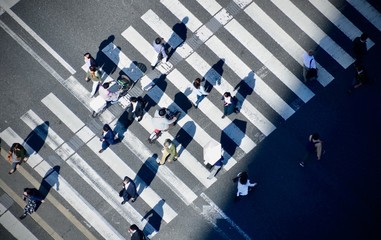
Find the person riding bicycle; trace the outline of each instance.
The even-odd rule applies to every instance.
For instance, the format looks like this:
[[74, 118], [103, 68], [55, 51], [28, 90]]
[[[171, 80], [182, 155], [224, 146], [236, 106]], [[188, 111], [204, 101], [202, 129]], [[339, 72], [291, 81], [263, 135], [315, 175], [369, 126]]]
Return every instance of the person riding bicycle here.
[[162, 108], [160, 109], [155, 111], [155, 113], [152, 119], [152, 123], [156, 130], [165, 131], [169, 129], [169, 128], [173, 126], [177, 119], [177, 117], [176, 116], [170, 117], [168, 117], [167, 112], [168, 111], [166, 108]]

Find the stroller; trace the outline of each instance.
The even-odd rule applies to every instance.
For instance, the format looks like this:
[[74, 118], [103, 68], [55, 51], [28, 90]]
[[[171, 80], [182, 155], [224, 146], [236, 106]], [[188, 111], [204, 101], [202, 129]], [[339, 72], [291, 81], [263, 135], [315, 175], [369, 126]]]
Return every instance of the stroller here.
[[122, 90], [122, 92], [120, 94], [121, 97], [125, 96], [129, 90], [133, 87], [134, 83], [129, 77], [125, 75], [122, 75], [118, 77], [118, 78], [115, 82], [115, 84], [108, 89], [111, 92], [116, 92], [120, 90]]

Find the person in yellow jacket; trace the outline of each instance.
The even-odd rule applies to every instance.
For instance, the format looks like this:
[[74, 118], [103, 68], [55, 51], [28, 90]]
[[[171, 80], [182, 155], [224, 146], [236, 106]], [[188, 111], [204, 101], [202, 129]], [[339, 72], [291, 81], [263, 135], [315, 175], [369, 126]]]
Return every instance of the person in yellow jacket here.
[[164, 147], [162, 151], [163, 153], [162, 157], [159, 163], [157, 164], [162, 165], [166, 162], [166, 160], [169, 162], [176, 161], [178, 157], [178, 153], [177, 152], [176, 147], [173, 142], [170, 139], [166, 139], [164, 143]]

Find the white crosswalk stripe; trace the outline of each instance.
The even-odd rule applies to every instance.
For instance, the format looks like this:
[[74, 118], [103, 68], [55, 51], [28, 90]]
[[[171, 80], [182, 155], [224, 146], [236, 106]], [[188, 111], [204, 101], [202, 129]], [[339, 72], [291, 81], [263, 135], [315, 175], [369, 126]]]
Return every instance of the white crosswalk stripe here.
[[[180, 199], [180, 206], [189, 206], [197, 199], [200, 189], [206, 189], [216, 182], [217, 178], [207, 179], [210, 173], [200, 158], [204, 146], [212, 139], [219, 141], [228, 141], [234, 145], [234, 152], [224, 152], [225, 161], [224, 171], [230, 170], [244, 156], [256, 147], [259, 142], [274, 131], [279, 123], [268, 116], [275, 115], [280, 119], [288, 120], [300, 106], [313, 98], [315, 93], [301, 81], [302, 55], [306, 50], [289, 33], [253, 0], [235, 0], [224, 7], [214, 0], [197, 0], [196, 4], [211, 15], [206, 23], [198, 19], [199, 12], [190, 11], [179, 0], [159, 0], [167, 10], [157, 13], [151, 9], [144, 13], [136, 25], [127, 27], [120, 35], [143, 56], [143, 64], [149, 67], [150, 63], [158, 57], [152, 46], [152, 40], [145, 36], [155, 34], [164, 38], [175, 52], [168, 62], [159, 64], [155, 70], [146, 72], [135, 65], [133, 56], [117, 47], [117, 43], [111, 42], [101, 50], [113, 63], [136, 83], [136, 88], [149, 89], [145, 94], [154, 104], [155, 108], [164, 107], [180, 111], [181, 116], [177, 124], [192, 140], [192, 149], [182, 145], [173, 129], [163, 133], [157, 141], [161, 148], [167, 138], [172, 139], [181, 153], [176, 164], [192, 178], [192, 182], [187, 182], [167, 165], [158, 167], [157, 146], [147, 146], [146, 140], [153, 129], [151, 113], [147, 112], [134, 129], [128, 128], [119, 146], [135, 157], [133, 161], [138, 161], [156, 176], [157, 185], [144, 182], [145, 178], [136, 172], [131, 164], [114, 150], [109, 148], [99, 155], [100, 142], [95, 131], [91, 129], [90, 122], [83, 121], [74, 110], [65, 105], [64, 100], [51, 93], [41, 100], [43, 106], [70, 130], [77, 142], [66, 141], [56, 131], [55, 122], [44, 115], [39, 116], [32, 108], [19, 118], [53, 150], [53, 154], [63, 160], [84, 183], [90, 186], [96, 197], [108, 203], [108, 208], [129, 224], [135, 223], [151, 237], [157, 234], [157, 229], [143, 216], [147, 211], [147, 206], [166, 223], [173, 221], [179, 213], [179, 207], [173, 202]], [[283, 14], [280, 18], [286, 19], [303, 32], [330, 56], [330, 63], [347, 69], [355, 61], [339, 44], [333, 40], [323, 27], [312, 21], [301, 7], [288, 0], [270, 0]], [[56, 175], [60, 182], [60, 195], [84, 218], [106, 239], [125, 239], [127, 233], [118, 232], [119, 228], [88, 201], [62, 175]], [[329, 0], [308, 0], [314, 7], [350, 41], [361, 34], [362, 30], [343, 14]], [[198, 119], [197, 115], [181, 108], [184, 102], [174, 102], [173, 96], [177, 92], [185, 95], [186, 101], [195, 102], [196, 97], [192, 91], [192, 81], [197, 77], [202, 77], [213, 86], [214, 91], [200, 103], [197, 112], [203, 120]], [[52, 166], [48, 162], [49, 156], [41, 156], [11, 128], [6, 128], [0, 136], [9, 146], [14, 142], [22, 142], [31, 156], [27, 163], [42, 177]], [[246, 27], [250, 23], [235, 17], [236, 12], [245, 13], [244, 18], [251, 20], [289, 55], [300, 67], [300, 76], [269, 48], [269, 43], [262, 41]], [[120, 204], [121, 199], [118, 195], [119, 186], [107, 178], [122, 178], [128, 175], [136, 183], [139, 194], [138, 199], [142, 199], [140, 207], [132, 203]], [[223, 118], [221, 96], [226, 90], [236, 95], [240, 103], [239, 120], [251, 126], [243, 129], [235, 122], [235, 115]], [[62, 83], [91, 113], [88, 85], [72, 76]], [[364, 0], [346, 0], [374, 26], [381, 30], [381, 17], [377, 10]], [[249, 97], [239, 92], [230, 78], [232, 74], [247, 84], [255, 94], [266, 106], [260, 106]], [[114, 127], [118, 124], [118, 116], [112, 110], [124, 111], [118, 105], [104, 111], [97, 119], [103, 124], [107, 123]], [[96, 171], [94, 166], [90, 164], [84, 153], [77, 151], [82, 146], [96, 156], [96, 161], [112, 171], [111, 176]], [[233, 42], [240, 42], [239, 48], [258, 60], [262, 66], [256, 66], [238, 55], [226, 35], [234, 37]], [[318, 64], [320, 85], [324, 87], [334, 80], [333, 73]], [[181, 21], [187, 27], [187, 39], [183, 39], [174, 29]], [[162, 90], [156, 81], [160, 74], [164, 74], [168, 92]], [[158, 186], [168, 187], [172, 194], [160, 197]], [[139, 27], [142, 23], [147, 25], [153, 33], [143, 33]], [[113, 81], [114, 75], [103, 72], [103, 81]], [[172, 22], [165, 17], [166, 11], [174, 15], [178, 21]], [[213, 68], [220, 63], [226, 68], [223, 73]], [[368, 50], [376, 44], [369, 38]], [[286, 98], [287, 93], [291, 93], [294, 99]], [[215, 34], [220, 30], [226, 34]], [[243, 237], [250, 238], [242, 231]], [[81, 67], [86, 72], [86, 64]], [[47, 178], [48, 183], [55, 183]], [[273, 112], [267, 114], [266, 109]]]

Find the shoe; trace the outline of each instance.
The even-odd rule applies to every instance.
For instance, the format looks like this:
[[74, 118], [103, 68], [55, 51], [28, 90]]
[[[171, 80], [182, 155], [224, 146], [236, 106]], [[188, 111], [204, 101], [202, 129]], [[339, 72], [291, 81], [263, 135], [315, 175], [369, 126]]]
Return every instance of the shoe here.
[[196, 110], [198, 107], [198, 105], [194, 104], [193, 105]]
[[237, 115], [239, 112], [238, 107], [237, 109], [236, 107], [234, 111]]
[[132, 203], [136, 201], [135, 197], [134, 199], [133, 197], [131, 200]]
[[98, 153], [101, 153], [105, 150], [102, 149], [98, 151], [100, 152]]
[[139, 117], [137, 120], [139, 123], [142, 119], [142, 117]]
[[25, 218], [25, 217], [28, 215], [24, 214], [18, 218], [21, 219], [21, 220]]
[[13, 169], [12, 169], [8, 172], [8, 174], [12, 174], [16, 171]]
[[121, 203], [123, 206], [126, 202], [127, 201], [122, 201]]
[[302, 167], [304, 167], [304, 162], [301, 162], [298, 164]]
[[221, 119], [225, 118], [225, 116], [224, 114], [221, 118], [223, 118]]
[[160, 164], [160, 162], [158, 162], [156, 163], [160, 166], [165, 164]]

